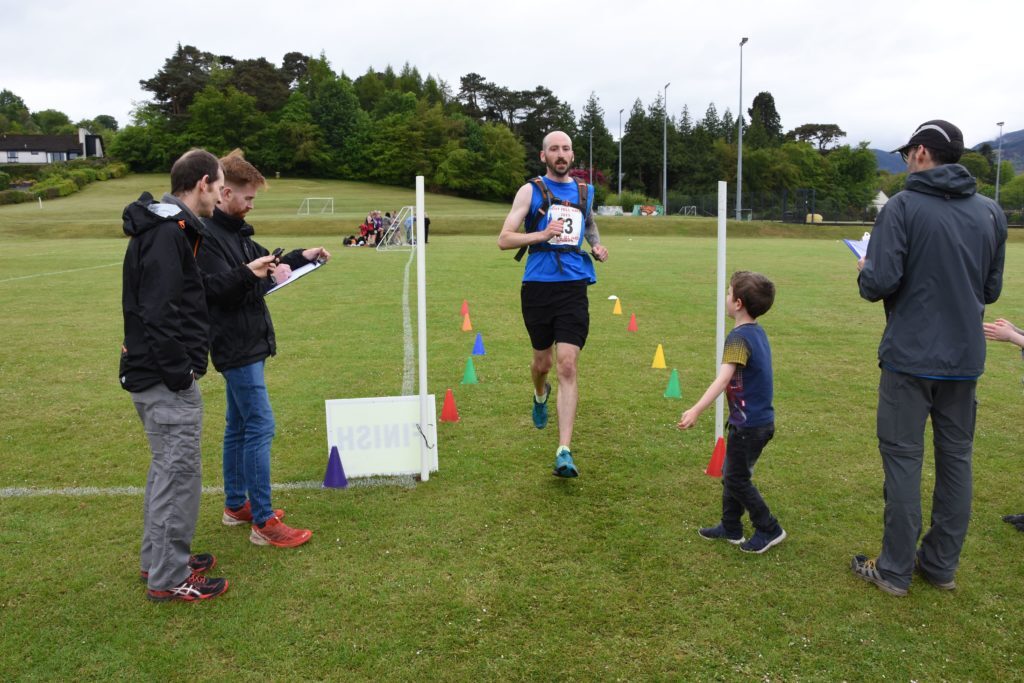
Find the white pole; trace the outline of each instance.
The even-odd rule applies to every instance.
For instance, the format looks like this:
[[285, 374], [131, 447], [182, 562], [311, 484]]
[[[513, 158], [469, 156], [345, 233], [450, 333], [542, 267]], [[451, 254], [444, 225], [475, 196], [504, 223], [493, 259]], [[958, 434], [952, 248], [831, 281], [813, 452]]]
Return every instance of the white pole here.
[[[718, 225], [717, 248], [717, 303], [716, 326], [716, 356], [715, 377], [722, 364], [725, 335], [725, 314], [726, 270], [726, 222], [727, 200], [727, 183], [723, 181], [718, 181]], [[724, 413], [724, 392], [717, 397], [715, 405], [715, 444], [723, 437], [724, 431], [723, 419]]]
[[417, 176], [415, 185], [416, 197], [416, 239], [417, 273], [418, 360], [419, 376], [420, 428], [422, 433], [420, 443], [421, 467], [421, 481], [428, 481], [430, 476], [431, 454], [430, 444], [436, 445], [436, 438], [431, 427], [436, 416], [428, 415], [426, 309], [425, 261], [424, 194], [424, 176]]

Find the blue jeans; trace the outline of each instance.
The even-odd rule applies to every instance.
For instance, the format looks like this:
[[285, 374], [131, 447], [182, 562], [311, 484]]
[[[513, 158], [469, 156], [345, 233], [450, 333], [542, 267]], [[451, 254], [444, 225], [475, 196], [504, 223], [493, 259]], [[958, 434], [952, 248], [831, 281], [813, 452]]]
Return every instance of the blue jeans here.
[[226, 383], [227, 409], [223, 448], [223, 463], [226, 506], [232, 508], [243, 506], [247, 497], [251, 504], [254, 524], [262, 523], [272, 516], [270, 477], [270, 458], [271, 444], [275, 431], [275, 423], [264, 379], [265, 360], [222, 372]]
[[722, 525], [729, 533], [742, 533], [741, 517], [745, 509], [755, 529], [773, 535], [778, 533], [780, 526], [751, 480], [754, 467], [764, 448], [774, 435], [774, 424], [748, 428], [729, 426], [725, 461], [723, 474]]

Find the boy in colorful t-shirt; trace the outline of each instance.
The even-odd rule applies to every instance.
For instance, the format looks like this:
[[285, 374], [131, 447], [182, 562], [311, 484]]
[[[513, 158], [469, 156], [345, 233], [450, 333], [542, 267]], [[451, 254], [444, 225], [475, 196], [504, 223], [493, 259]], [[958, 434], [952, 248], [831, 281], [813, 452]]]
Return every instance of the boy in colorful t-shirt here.
[[[699, 529], [698, 533], [705, 539], [722, 539], [738, 545], [745, 552], [762, 553], [785, 540], [786, 534], [752, 482], [753, 469], [764, 447], [774, 435], [773, 378], [770, 346], [764, 330], [756, 320], [768, 311], [774, 302], [775, 286], [765, 275], [738, 270], [732, 277], [726, 299], [726, 313], [736, 322], [725, 341], [722, 364], [718, 375], [697, 403], [683, 413], [677, 427], [683, 430], [693, 427], [699, 416], [725, 390], [729, 405], [728, 435], [723, 477], [722, 518], [717, 526]], [[756, 532], [745, 541], [741, 518], [746, 509]]]
[[[1024, 358], [1024, 331], [1005, 319], [998, 319], [993, 323], [982, 323], [986, 339], [996, 341], [1006, 341], [1012, 343], [1021, 348], [1022, 358]], [[1013, 525], [1020, 531], [1024, 532], [1024, 514], [1013, 514], [1002, 517], [1004, 521]]]

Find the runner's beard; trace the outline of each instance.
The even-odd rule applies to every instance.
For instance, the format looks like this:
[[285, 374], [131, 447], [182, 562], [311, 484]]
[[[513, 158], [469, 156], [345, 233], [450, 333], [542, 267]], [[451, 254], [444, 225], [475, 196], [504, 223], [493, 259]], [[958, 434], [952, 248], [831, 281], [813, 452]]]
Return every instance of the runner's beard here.
[[[568, 176], [570, 168], [570, 163], [566, 160], [562, 158], [557, 158], [554, 163], [546, 162], [546, 165], [549, 170], [554, 176], [562, 178]], [[564, 170], [559, 170], [558, 167], [559, 164], [564, 165]]]

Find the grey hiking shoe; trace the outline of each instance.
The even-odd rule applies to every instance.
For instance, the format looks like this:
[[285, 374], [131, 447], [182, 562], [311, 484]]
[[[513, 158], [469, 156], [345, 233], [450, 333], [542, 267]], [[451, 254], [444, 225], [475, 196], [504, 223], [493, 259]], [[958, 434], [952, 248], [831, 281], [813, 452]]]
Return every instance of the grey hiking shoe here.
[[906, 596], [908, 593], [907, 589], [899, 587], [884, 579], [880, 574], [876, 566], [877, 557], [870, 559], [863, 555], [856, 555], [852, 558], [851, 565], [851, 570], [860, 578], [874, 584], [881, 590], [893, 596], [902, 597]]
[[919, 556], [915, 556], [915, 572], [927, 582], [937, 589], [948, 591], [956, 590], [957, 585], [954, 579], [946, 581], [941, 580], [924, 570], [921, 564]]

